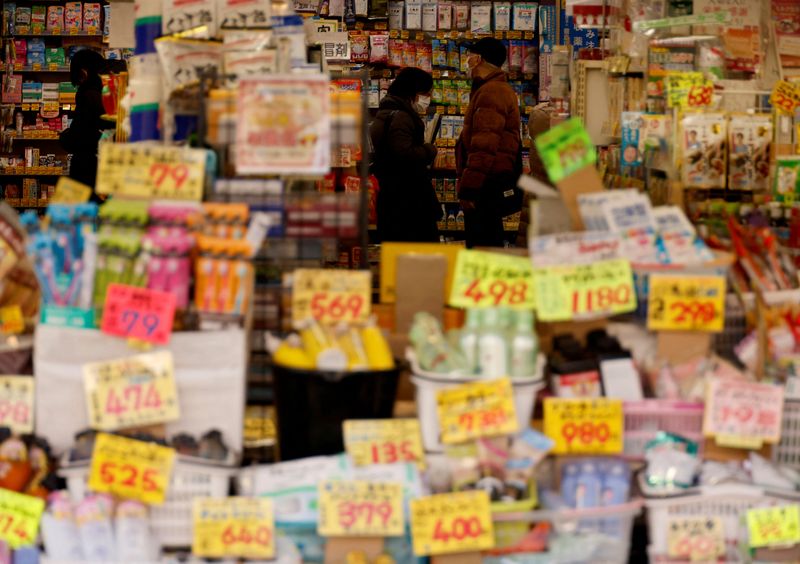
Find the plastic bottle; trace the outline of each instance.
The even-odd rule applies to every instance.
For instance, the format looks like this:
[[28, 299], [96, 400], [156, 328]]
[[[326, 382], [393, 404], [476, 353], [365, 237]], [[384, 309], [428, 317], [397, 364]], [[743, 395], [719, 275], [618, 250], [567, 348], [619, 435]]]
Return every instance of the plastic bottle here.
[[603, 482], [603, 487], [602, 506], [608, 506], [619, 505], [625, 503], [628, 498], [630, 482], [625, 464], [621, 462], [616, 462], [611, 464], [605, 475]]
[[309, 318], [298, 325], [299, 333], [304, 349], [312, 361], [316, 364], [318, 356], [321, 352], [331, 346], [324, 332], [316, 320]]
[[300, 337], [293, 334], [283, 341], [275, 352], [273, 358], [276, 364], [290, 368], [302, 370], [314, 370], [315, 364], [302, 347], [302, 343]]
[[576, 504], [575, 508], [591, 508], [600, 506], [602, 483], [596, 464], [588, 461], [581, 465], [580, 472], [577, 479], [577, 485], [575, 497]]
[[480, 376], [484, 379], [500, 378], [508, 375], [508, 349], [506, 339], [500, 325], [501, 315], [499, 309], [489, 308], [483, 312], [483, 328], [478, 338], [478, 355]]
[[576, 463], [569, 463], [564, 468], [561, 483], [561, 496], [564, 501], [569, 507], [574, 508], [576, 507], [576, 496], [578, 484], [578, 472], [579, 468]]
[[481, 309], [468, 309], [466, 317], [465, 327], [461, 330], [459, 338], [459, 347], [466, 358], [467, 366], [466, 370], [468, 374], [477, 374], [479, 370], [478, 353], [477, 343], [481, 328]]
[[529, 378], [536, 375], [538, 348], [538, 339], [533, 330], [534, 315], [532, 311], [516, 311], [516, 318], [510, 340], [510, 377], [515, 378]]

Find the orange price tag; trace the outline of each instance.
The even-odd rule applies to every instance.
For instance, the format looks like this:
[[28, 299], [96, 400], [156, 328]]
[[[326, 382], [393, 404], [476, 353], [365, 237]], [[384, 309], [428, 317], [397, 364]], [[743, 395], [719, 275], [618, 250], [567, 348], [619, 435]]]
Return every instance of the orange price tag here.
[[103, 332], [111, 335], [159, 344], [166, 344], [170, 341], [176, 306], [176, 297], [173, 293], [119, 284], [110, 284], [107, 290], [101, 328]]

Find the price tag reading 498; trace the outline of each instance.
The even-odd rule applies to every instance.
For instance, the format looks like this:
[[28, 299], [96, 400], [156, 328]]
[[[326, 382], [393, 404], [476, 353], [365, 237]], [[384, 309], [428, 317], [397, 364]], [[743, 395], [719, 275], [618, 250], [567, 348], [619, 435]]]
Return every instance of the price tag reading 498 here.
[[546, 435], [555, 441], [554, 454], [616, 454], [623, 451], [623, 413], [621, 400], [602, 398], [583, 399], [561, 398], [545, 398], [544, 403], [544, 430]]
[[493, 548], [495, 543], [490, 507], [490, 500], [487, 492], [479, 490], [435, 495], [410, 500], [410, 518], [414, 555], [419, 556], [429, 556], [465, 552], [474, 552]]
[[462, 250], [457, 257], [449, 303], [455, 307], [491, 307], [504, 306], [520, 309], [534, 309], [532, 266], [529, 259], [482, 251]]

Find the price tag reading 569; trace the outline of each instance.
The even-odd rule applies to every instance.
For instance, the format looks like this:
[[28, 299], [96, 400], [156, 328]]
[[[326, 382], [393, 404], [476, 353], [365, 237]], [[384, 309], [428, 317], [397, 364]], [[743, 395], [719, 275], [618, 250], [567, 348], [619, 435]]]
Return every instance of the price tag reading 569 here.
[[306, 322], [310, 317], [322, 323], [337, 323], [343, 321], [365, 321], [370, 315], [371, 275], [368, 271], [355, 271], [312, 269], [296, 269], [293, 276], [292, 305], [292, 317], [295, 322]]

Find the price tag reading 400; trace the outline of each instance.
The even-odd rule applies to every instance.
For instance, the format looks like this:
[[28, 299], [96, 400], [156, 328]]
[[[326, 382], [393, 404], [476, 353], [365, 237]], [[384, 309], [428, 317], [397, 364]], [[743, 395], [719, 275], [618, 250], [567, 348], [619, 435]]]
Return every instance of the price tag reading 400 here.
[[749, 547], [754, 548], [773, 546], [789, 546], [800, 543], [800, 506], [795, 505], [750, 509], [746, 516], [749, 535]]
[[356, 481], [332, 481], [319, 484], [319, 510], [318, 533], [323, 536], [402, 536], [404, 532], [403, 490], [399, 483]]
[[399, 462], [409, 462], [416, 463], [420, 468], [424, 468], [424, 456], [422, 447], [419, 421], [415, 419], [377, 419], [375, 420], [348, 420], [343, 423], [343, 434], [346, 451], [351, 457], [356, 466], [364, 466], [374, 464], [391, 464]]
[[172, 293], [119, 284], [110, 284], [107, 290], [101, 328], [107, 334], [159, 344], [167, 344], [170, 339], [176, 306], [176, 296]]
[[112, 361], [89, 364], [83, 366], [85, 392], [89, 421], [93, 429], [107, 431], [177, 420], [180, 415], [174, 374], [172, 354], [167, 350], [153, 353], [142, 354]]
[[602, 398], [581, 399], [565, 398], [545, 398], [544, 403], [544, 433], [555, 441], [554, 454], [617, 454], [623, 451], [623, 413], [621, 400]]
[[364, 321], [369, 317], [371, 305], [371, 274], [367, 271], [356, 271], [313, 269], [299, 269], [294, 271], [292, 297], [292, 317], [295, 322], [303, 322], [310, 318], [326, 323], [337, 323], [341, 321]]
[[4, 489], [0, 489], [0, 539], [14, 549], [24, 546], [33, 545], [36, 541], [39, 524], [45, 505], [45, 501], [39, 498], [25, 495]]
[[443, 444], [455, 444], [478, 438], [515, 433], [518, 428], [511, 381], [507, 378], [463, 384], [455, 388], [440, 390], [437, 394], [437, 408], [442, 440]]
[[34, 400], [34, 378], [29, 376], [2, 376], [0, 380], [0, 426], [7, 427], [16, 433], [23, 434], [33, 432]]
[[725, 305], [726, 284], [724, 276], [706, 276], [688, 277], [665, 275], [650, 275], [649, 281], [647, 328], [651, 330], [674, 330], [719, 332], [723, 330]]
[[486, 550], [494, 547], [495, 542], [490, 507], [490, 500], [487, 492], [478, 490], [435, 495], [410, 500], [410, 518], [414, 555], [419, 556], [426, 556]]
[[155, 444], [103, 433], [99, 433], [96, 438], [91, 463], [88, 485], [91, 490], [102, 493], [108, 493], [124, 498], [137, 500], [147, 504], [160, 505], [164, 501], [171, 476], [175, 453], [174, 449]]
[[517, 257], [482, 251], [463, 250], [458, 253], [455, 267], [454, 276], [449, 302], [453, 307], [489, 307], [506, 306], [519, 309], [534, 309], [532, 266], [528, 258]]
[[239, 558], [265, 560], [275, 558], [274, 521], [271, 499], [263, 498], [229, 497], [227, 498], [195, 498], [193, 505], [193, 535], [192, 552], [194, 556], [208, 558]]

